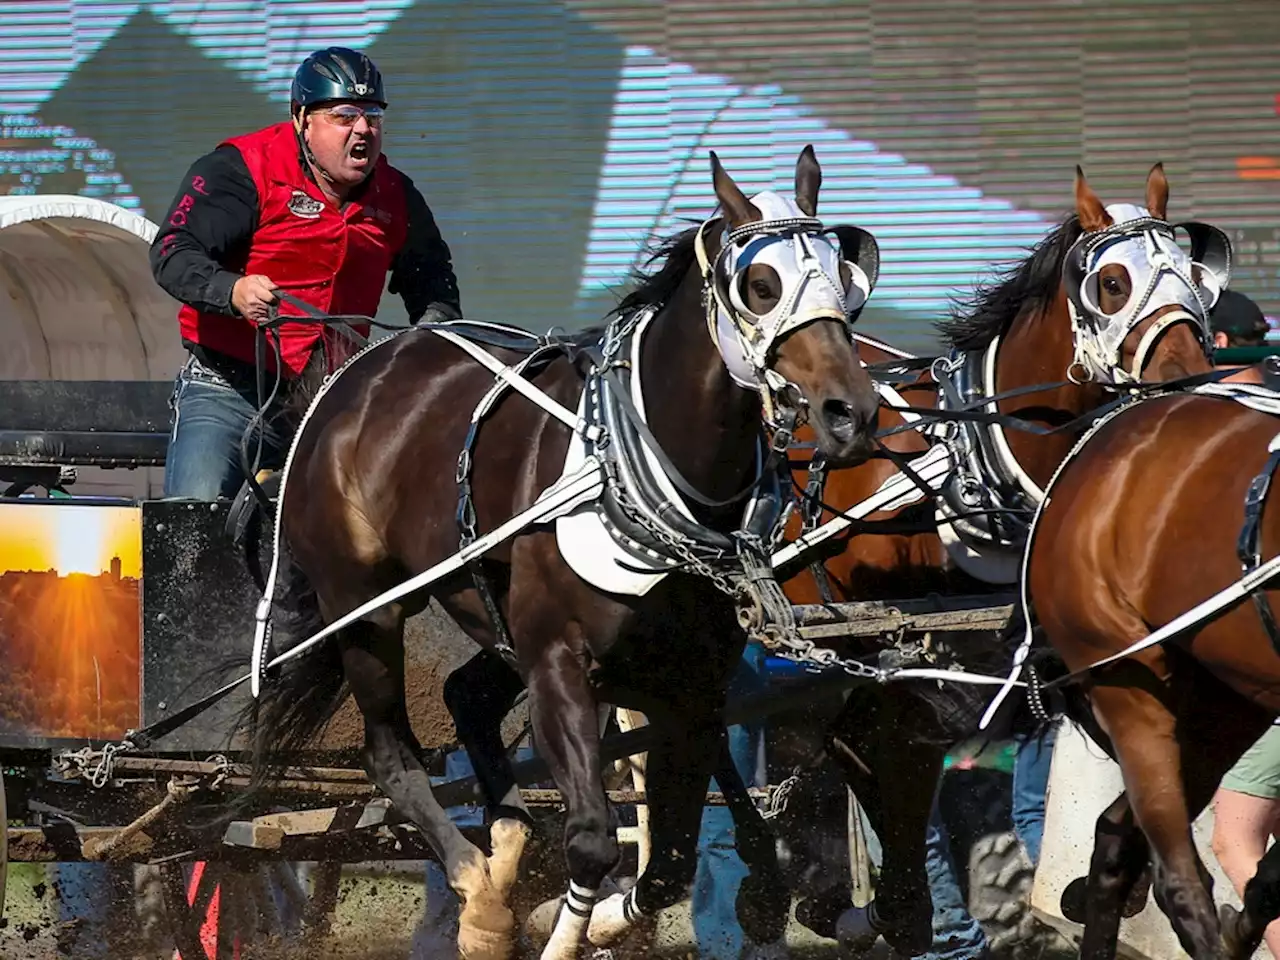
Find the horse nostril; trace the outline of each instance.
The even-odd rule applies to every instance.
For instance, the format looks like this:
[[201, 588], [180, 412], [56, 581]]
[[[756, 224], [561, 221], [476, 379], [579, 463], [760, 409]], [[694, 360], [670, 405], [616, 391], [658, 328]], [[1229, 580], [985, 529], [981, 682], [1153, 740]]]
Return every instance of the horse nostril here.
[[838, 442], [847, 443], [853, 438], [855, 431], [855, 418], [852, 406], [847, 402], [841, 399], [828, 399], [822, 403], [821, 412], [825, 425], [832, 435]]

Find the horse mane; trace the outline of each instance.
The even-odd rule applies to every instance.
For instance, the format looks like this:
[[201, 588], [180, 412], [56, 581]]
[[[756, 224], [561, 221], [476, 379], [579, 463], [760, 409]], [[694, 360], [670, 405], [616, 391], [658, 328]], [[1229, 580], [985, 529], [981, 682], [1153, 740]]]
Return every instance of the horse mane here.
[[[695, 225], [650, 247], [644, 267], [633, 270], [629, 280], [636, 285], [607, 316], [623, 316], [645, 307], [664, 305], [673, 296], [696, 261], [695, 244], [700, 222], [684, 218]], [[658, 269], [647, 269], [660, 260], [664, 262]]]
[[1054, 301], [1060, 283], [1062, 265], [1068, 251], [1082, 233], [1078, 216], [1072, 212], [1061, 224], [1035, 244], [1027, 257], [995, 275], [991, 280], [977, 285], [970, 297], [954, 299], [949, 317], [935, 324], [935, 328], [948, 346], [962, 350], [977, 350], [987, 347], [994, 338], [1005, 333], [1023, 311], [1044, 309]]

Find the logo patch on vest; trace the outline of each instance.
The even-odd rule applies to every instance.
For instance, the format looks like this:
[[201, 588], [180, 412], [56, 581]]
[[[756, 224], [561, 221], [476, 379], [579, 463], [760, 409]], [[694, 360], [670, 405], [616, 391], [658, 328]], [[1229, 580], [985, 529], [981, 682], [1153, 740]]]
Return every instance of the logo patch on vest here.
[[290, 211], [297, 216], [308, 219], [318, 219], [323, 211], [323, 203], [311, 197], [304, 191], [295, 189], [287, 205]]

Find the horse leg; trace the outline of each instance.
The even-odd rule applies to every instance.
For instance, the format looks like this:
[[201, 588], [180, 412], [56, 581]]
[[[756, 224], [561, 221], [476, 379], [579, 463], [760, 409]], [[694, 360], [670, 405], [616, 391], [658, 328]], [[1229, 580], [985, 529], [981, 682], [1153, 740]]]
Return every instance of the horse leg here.
[[458, 944], [460, 956], [469, 960], [505, 960], [514, 949], [514, 917], [494, 888], [484, 854], [467, 840], [433, 796], [429, 775], [418, 759], [420, 747], [410, 726], [405, 697], [403, 633], [403, 618], [385, 611], [375, 622], [359, 622], [344, 630], [340, 639], [343, 670], [365, 721], [364, 761], [369, 774], [397, 808], [421, 829], [443, 865], [448, 882], [462, 900]]
[[756, 944], [772, 944], [783, 936], [789, 917], [791, 897], [778, 860], [775, 837], [750, 795], [730, 752], [727, 734], [722, 729], [715, 778], [733, 818], [736, 849], [750, 873], [742, 881], [736, 900], [736, 911], [744, 931]]
[[[1151, 651], [1148, 655], [1118, 664], [1090, 690], [1094, 711], [1115, 746], [1132, 811], [1156, 858], [1155, 892], [1185, 951], [1195, 960], [1215, 960], [1222, 956], [1219, 921], [1191, 835], [1187, 793], [1183, 784], [1182, 749], [1178, 740], [1177, 720], [1169, 702], [1171, 698], [1166, 679], [1170, 674], [1163, 651]], [[1087, 925], [1086, 934], [1092, 953], [1081, 952], [1081, 957], [1114, 957], [1115, 941], [1103, 944], [1098, 937], [1090, 938]]]
[[619, 859], [619, 849], [610, 820], [600, 755], [600, 731], [596, 703], [582, 659], [564, 641], [549, 645], [529, 671], [530, 712], [539, 753], [546, 760], [566, 807], [564, 845], [570, 883], [549, 939], [541, 955], [542, 960], [566, 960], [576, 957], [588, 926], [599, 888]]
[[912, 702], [903, 690], [877, 690], [874, 709], [865, 713], [858, 706], [862, 698], [851, 698], [833, 725], [834, 735], [862, 761], [862, 768], [852, 761], [841, 764], [848, 784], [864, 805], [881, 842], [883, 860], [874, 899], [867, 907], [849, 907], [837, 923], [844, 938], [869, 945], [881, 934], [895, 951], [910, 957], [927, 951], [933, 940], [933, 905], [926, 866], [926, 836], [946, 748], [912, 739], [910, 718], [902, 715]]
[[527, 820], [528, 812], [515, 781], [512, 765], [501, 736], [501, 725], [525, 685], [517, 672], [497, 654], [488, 650], [483, 650], [450, 673], [443, 686], [443, 699], [452, 718], [460, 741], [467, 751], [488, 806], [494, 815], [501, 814]]
[[1125, 902], [1148, 863], [1150, 850], [1146, 836], [1138, 826], [1127, 793], [1122, 793], [1098, 818], [1095, 825], [1094, 844], [1086, 885], [1084, 930], [1080, 955], [1083, 960], [1104, 960], [1115, 956], [1119, 930]]
[[497, 893], [505, 904], [518, 874], [519, 863], [533, 828], [533, 822], [516, 782], [511, 762], [501, 737], [501, 725], [524, 686], [523, 680], [498, 654], [484, 650], [451, 673], [444, 684], [443, 698], [453, 720], [459, 737], [470, 758], [490, 812], [490, 837], [492, 852], [488, 862], [490, 877]]
[[715, 768], [719, 745], [724, 735], [723, 720], [713, 711], [687, 703], [681, 707], [650, 718], [657, 736], [649, 752], [647, 771], [647, 799], [649, 803], [652, 856], [647, 868], [627, 894], [615, 893], [598, 904], [591, 916], [588, 938], [594, 947], [607, 947], [618, 942], [641, 917], [651, 916], [687, 897], [697, 865], [697, 845], [707, 787]]
[[[1180, 673], [1189, 677], [1193, 686], [1190, 696], [1181, 698], [1189, 707], [1179, 719], [1179, 734], [1182, 738], [1183, 768], [1190, 814], [1194, 818], [1207, 806], [1227, 771], [1270, 725], [1273, 719], [1269, 713], [1242, 697], [1196, 662], [1190, 660], [1178, 663]], [[1242, 913], [1225, 903], [1219, 912], [1222, 942], [1227, 956], [1244, 960], [1254, 954], [1269, 923], [1280, 915], [1280, 848], [1274, 847], [1259, 862], [1255, 875], [1244, 888]], [[1206, 888], [1212, 890], [1212, 879], [1201, 864]]]

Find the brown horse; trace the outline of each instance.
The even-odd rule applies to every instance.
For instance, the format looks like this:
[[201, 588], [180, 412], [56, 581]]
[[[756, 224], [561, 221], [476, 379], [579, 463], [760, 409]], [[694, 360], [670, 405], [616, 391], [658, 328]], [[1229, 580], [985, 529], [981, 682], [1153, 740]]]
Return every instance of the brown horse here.
[[[1215, 914], [1208, 877], [1193, 844], [1189, 822], [1204, 808], [1221, 778], [1280, 711], [1280, 648], [1273, 621], [1274, 588], [1252, 590], [1254, 603], [1233, 603], [1217, 617], [1189, 625], [1166, 642], [1128, 653], [1094, 669], [1229, 585], [1280, 549], [1280, 512], [1265, 509], [1280, 419], [1204, 389], [1200, 392], [1151, 398], [1120, 411], [1085, 441], [1055, 480], [1034, 531], [1027, 572], [1027, 595], [1044, 637], [1081, 684], [1066, 689], [1084, 694], [1101, 731], [1099, 738], [1121, 767], [1125, 791], [1098, 819], [1084, 903], [1085, 926], [1080, 956], [1091, 959], [1115, 957], [1122, 908], [1149, 861], [1154, 865], [1154, 893], [1184, 948], [1196, 960], [1251, 957], [1280, 908], [1280, 848], [1272, 848], [1245, 889], [1242, 914], [1229, 907]], [[1278, 410], [1273, 393], [1267, 410]]]
[[[1108, 384], [1138, 379], [1167, 380], [1207, 369], [1205, 320], [1171, 303], [1136, 303], [1135, 280], [1119, 266], [1105, 266], [1092, 301], [1104, 317], [1121, 318], [1126, 326], [1109, 357], [1094, 349], [1095, 368], [1082, 376], [1080, 329], [1072, 320], [1072, 302], [1080, 296], [1069, 263], [1082, 236], [1110, 225], [1110, 216], [1077, 168], [1074, 213], [1009, 272], [984, 286], [941, 327], [954, 361], [964, 362], [974, 396], [1002, 394], [1040, 385], [1052, 386], [997, 401], [993, 409], [1047, 429], [1069, 425], [1115, 396]], [[969, 556], [957, 564], [939, 535], [938, 504], [929, 496], [905, 507], [872, 513], [780, 571], [788, 597], [796, 604], [978, 593], [1011, 588], [1016, 581], [1022, 533], [1042, 491], [1080, 434], [1072, 429], [1046, 435], [992, 426], [973, 439], [989, 471], [976, 477], [987, 489], [972, 510], [991, 510], [995, 559]], [[857, 688], [827, 733], [828, 753], [838, 762], [882, 841], [884, 858], [875, 901], [862, 922], [869, 938], [879, 932], [904, 956], [924, 952], [931, 943], [931, 904], [924, 865], [926, 826], [946, 749], [974, 733], [991, 689], [908, 681]], [[886, 457], [828, 472], [819, 525], [867, 500], [900, 467]], [[970, 669], [1006, 669], [1008, 651], [998, 637], [968, 634], [958, 638], [934, 637], [934, 643]], [[937, 404], [939, 384], [929, 371], [897, 388], [908, 406], [927, 408]], [[801, 915], [820, 932], [833, 936], [835, 916], [849, 904], [838, 890], [831, 902], [810, 904]], [[1159, 163], [1147, 177], [1145, 205], [1154, 218], [1165, 220], [1169, 186]], [[884, 444], [903, 459], [926, 451], [931, 441], [913, 431], [894, 434]], [[860, 350], [867, 363], [886, 364], [902, 353], [863, 341]], [[903, 416], [886, 405], [880, 410], [883, 429], [903, 423]], [[840, 651], [844, 656], [875, 654], [875, 648], [856, 640]], [[808, 463], [797, 462], [793, 481], [802, 489], [809, 483]], [[798, 517], [789, 525], [788, 540], [802, 533]]]
[[[463, 324], [405, 332], [359, 355], [318, 397], [290, 455], [282, 484], [274, 644], [282, 650], [457, 553], [461, 542], [526, 510], [561, 476], [575, 434], [615, 467], [599, 509], [675, 568], [646, 594], [608, 594], [576, 575], [544, 520], [491, 549], [479, 571], [463, 568], [355, 621], [324, 646], [270, 674], [262, 692], [254, 735], [261, 751], [282, 756], [311, 740], [351, 690], [365, 720], [365, 763], [372, 779], [429, 840], [463, 902], [459, 945], [464, 957], [502, 957], [512, 950], [514, 919], [505, 901], [528, 829], [498, 725], [519, 688], [527, 685], [534, 736], [567, 806], [564, 847], [571, 883], [544, 958], [575, 957], [585, 936], [602, 944], [622, 934], [636, 915], [650, 914], [680, 899], [692, 878], [700, 807], [719, 751], [726, 686], [744, 640], [731, 598], [713, 579], [734, 576], [745, 493], [763, 490], [762, 411], [806, 410], [820, 447], [839, 460], [856, 460], [870, 453], [878, 400], [848, 330], [856, 269], [824, 234], [815, 217], [822, 172], [810, 147], [797, 159], [794, 203], [770, 192], [749, 200], [711, 154], [713, 185], [725, 214], [666, 243], [664, 264], [622, 303], [596, 354], [590, 347], [600, 332], [527, 351], [486, 341], [486, 352], [514, 366], [564, 413], [572, 412], [588, 382], [608, 432], [587, 429], [603, 420], [558, 422], [553, 408], [521, 396], [492, 401], [495, 377], [444, 334], [483, 338], [485, 330]], [[491, 859], [465, 839], [434, 798], [407, 715], [402, 636], [405, 618], [421, 610], [433, 595], [485, 652], [448, 682], [445, 695], [480, 778], [493, 819]], [[633, 891], [592, 912], [598, 889], [620, 856], [602, 784], [598, 720], [600, 699], [644, 709], [656, 732], [646, 771], [654, 855]], [[674, 493], [662, 500], [653, 461], [691, 505], [682, 517]], [[628, 370], [644, 388], [626, 403]], [[730, 328], [717, 330], [717, 304]]]

